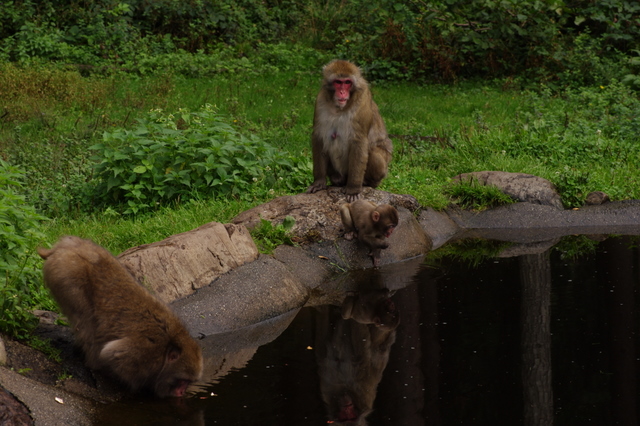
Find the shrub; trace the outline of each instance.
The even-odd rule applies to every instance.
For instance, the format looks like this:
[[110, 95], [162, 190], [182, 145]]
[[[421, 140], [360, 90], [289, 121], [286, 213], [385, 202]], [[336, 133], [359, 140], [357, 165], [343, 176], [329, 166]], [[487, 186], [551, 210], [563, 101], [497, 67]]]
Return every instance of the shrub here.
[[19, 194], [22, 186], [20, 181], [23, 173], [0, 159], [0, 230], [0, 331], [18, 338], [26, 338], [29, 330], [37, 324], [37, 320], [29, 310], [38, 307], [54, 308], [46, 290], [42, 287], [37, 265], [41, 262], [33, 249], [43, 237], [39, 224], [46, 218], [37, 214], [32, 206], [26, 204], [23, 196]]
[[212, 106], [208, 105], [193, 113], [183, 109], [174, 114], [166, 114], [160, 110], [153, 110], [132, 130], [119, 129], [104, 133], [104, 142], [91, 147], [96, 153], [96, 173], [98, 178], [97, 197], [108, 204], [125, 203], [124, 214], [134, 214], [150, 210], [172, 201], [184, 201], [202, 196], [247, 198], [264, 191], [272, 194], [288, 185], [300, 190], [309, 170], [308, 161], [288, 156], [253, 135], [246, 137], [240, 134]]

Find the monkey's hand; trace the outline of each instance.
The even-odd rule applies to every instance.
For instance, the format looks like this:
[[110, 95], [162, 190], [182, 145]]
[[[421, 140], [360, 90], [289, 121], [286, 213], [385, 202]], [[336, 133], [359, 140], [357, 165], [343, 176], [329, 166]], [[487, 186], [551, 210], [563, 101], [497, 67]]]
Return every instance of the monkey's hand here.
[[307, 189], [306, 193], [315, 193], [322, 190], [326, 190], [327, 188], [326, 181], [316, 181]]
[[372, 249], [369, 255], [372, 259], [373, 265], [375, 268], [379, 267], [380, 263], [380, 249]]
[[356, 231], [352, 231], [350, 232], [346, 232], [344, 235], [345, 240], [352, 240], [357, 237], [357, 233]]
[[345, 193], [347, 202], [351, 203], [359, 199], [360, 198], [361, 188], [347, 188], [349, 187], [345, 188]]

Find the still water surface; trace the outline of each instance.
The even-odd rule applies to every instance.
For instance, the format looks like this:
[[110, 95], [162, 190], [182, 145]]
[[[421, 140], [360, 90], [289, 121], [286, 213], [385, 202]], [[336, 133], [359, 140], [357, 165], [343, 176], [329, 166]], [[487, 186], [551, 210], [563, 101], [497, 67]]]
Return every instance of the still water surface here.
[[[507, 258], [490, 258], [475, 266], [449, 258], [439, 258], [436, 265], [422, 266], [409, 285], [388, 294], [379, 289], [358, 293], [365, 307], [383, 303], [382, 326], [366, 324], [362, 315], [351, 314], [359, 319], [343, 319], [340, 306], [303, 308], [285, 332], [269, 344], [260, 347], [244, 368], [235, 370], [182, 404], [153, 401], [130, 401], [118, 407], [110, 406], [99, 415], [96, 424], [184, 425], [322, 425], [360, 415], [371, 406], [365, 424], [374, 425], [636, 425], [638, 417], [638, 299], [636, 290], [640, 280], [640, 253], [629, 238], [611, 238], [599, 244], [597, 252], [566, 261], [558, 251]], [[352, 395], [345, 403], [340, 383], [348, 380]]]

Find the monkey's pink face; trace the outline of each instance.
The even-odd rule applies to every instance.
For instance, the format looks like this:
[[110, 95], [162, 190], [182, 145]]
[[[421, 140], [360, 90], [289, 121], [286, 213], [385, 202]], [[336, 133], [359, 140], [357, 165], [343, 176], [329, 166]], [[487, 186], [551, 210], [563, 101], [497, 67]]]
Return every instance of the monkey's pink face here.
[[178, 397], [184, 397], [186, 393], [186, 391], [191, 381], [182, 379], [183, 380], [176, 380], [176, 381], [171, 388], [170, 393], [171, 396]]
[[386, 230], [385, 235], [388, 239], [391, 236], [395, 228], [395, 225], [389, 225]]
[[345, 106], [349, 99], [351, 90], [353, 83], [350, 79], [341, 80], [337, 79], [333, 81], [333, 88], [335, 89], [334, 100], [337, 106], [341, 108]]

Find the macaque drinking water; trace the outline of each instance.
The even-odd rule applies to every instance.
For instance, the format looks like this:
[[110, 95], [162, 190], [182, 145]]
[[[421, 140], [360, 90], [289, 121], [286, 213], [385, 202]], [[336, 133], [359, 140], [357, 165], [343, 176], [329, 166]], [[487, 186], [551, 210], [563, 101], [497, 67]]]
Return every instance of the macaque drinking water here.
[[178, 318], [167, 306], [152, 295], [134, 279], [118, 260], [105, 249], [91, 241], [72, 236], [67, 236], [60, 239], [52, 249], [39, 248], [38, 252], [44, 260], [44, 280], [72, 328], [78, 345], [84, 352], [87, 365], [93, 369], [109, 371], [134, 391], [149, 390], [160, 397], [175, 396], [184, 396], [189, 384], [199, 379], [202, 373], [202, 358], [201, 349]]

